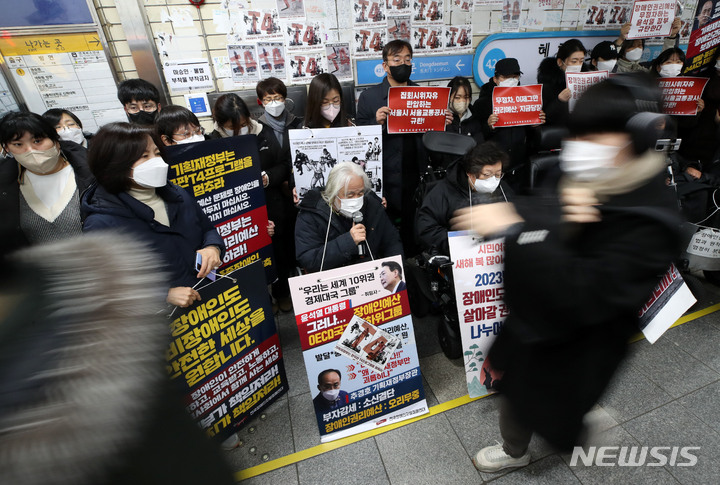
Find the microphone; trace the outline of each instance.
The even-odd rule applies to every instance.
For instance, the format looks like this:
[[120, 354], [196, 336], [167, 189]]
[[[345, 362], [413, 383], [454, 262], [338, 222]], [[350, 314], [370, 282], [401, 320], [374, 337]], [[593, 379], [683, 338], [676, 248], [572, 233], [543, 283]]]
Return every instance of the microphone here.
[[[359, 224], [363, 222], [363, 216], [361, 212], [359, 211], [355, 211], [352, 216], [354, 225], [355, 224]], [[361, 241], [358, 245], [358, 254], [361, 256], [365, 256], [365, 251], [363, 245], [362, 246], [363, 241]]]

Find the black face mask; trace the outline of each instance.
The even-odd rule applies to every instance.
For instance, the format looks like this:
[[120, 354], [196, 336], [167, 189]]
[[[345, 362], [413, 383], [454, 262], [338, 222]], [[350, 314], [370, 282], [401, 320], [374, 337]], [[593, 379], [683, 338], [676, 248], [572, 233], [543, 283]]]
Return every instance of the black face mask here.
[[139, 111], [133, 114], [127, 113], [129, 120], [133, 123], [141, 125], [153, 125], [155, 121], [157, 114], [157, 110], [151, 112]]
[[389, 66], [390, 73], [392, 77], [396, 82], [400, 83], [404, 83], [408, 81], [410, 77], [412, 70], [412, 65], [403, 64], [396, 66]]

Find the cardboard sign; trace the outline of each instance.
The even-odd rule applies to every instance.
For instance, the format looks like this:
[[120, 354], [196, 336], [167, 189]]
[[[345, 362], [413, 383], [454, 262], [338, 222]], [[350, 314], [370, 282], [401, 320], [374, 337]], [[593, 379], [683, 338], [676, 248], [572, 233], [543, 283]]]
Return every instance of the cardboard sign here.
[[635, 39], [657, 37], [664, 37], [669, 35], [671, 31], [673, 21], [675, 17], [676, 0], [636, 0], [633, 5], [630, 30], [627, 36], [628, 39]]
[[387, 119], [387, 132], [391, 134], [396, 133], [424, 133], [428, 131], [445, 131], [445, 116], [449, 101], [450, 87], [424, 87], [408, 86], [406, 87], [389, 87], [388, 107], [392, 110]]
[[499, 127], [530, 125], [535, 125], [540, 123], [540, 113], [542, 110], [542, 85], [538, 84], [536, 85], [509, 87], [502, 87], [496, 86], [493, 91], [493, 113], [498, 115], [498, 120], [494, 126]]
[[566, 85], [571, 91], [571, 97], [569, 101], [569, 110], [572, 111], [576, 102], [580, 97], [590, 86], [608, 78], [608, 71], [593, 71], [595, 72], [565, 73], [566, 79]]
[[697, 114], [697, 102], [701, 97], [708, 80], [707, 78], [684, 77], [672, 77], [668, 78], [662, 78], [657, 82], [662, 91], [663, 103], [663, 112], [670, 115], [693, 116]]
[[170, 376], [185, 393], [184, 402], [189, 413], [209, 435], [224, 439], [244, 425], [250, 416], [263, 409], [287, 391], [288, 387], [278, 335], [274, 324], [272, 308], [266, 287], [256, 283], [264, 278], [262, 265], [258, 262], [198, 289], [202, 299], [186, 309], [178, 309], [170, 327], [172, 341], [166, 353], [167, 371]]
[[504, 239], [485, 241], [468, 231], [447, 233], [451, 257], [454, 262], [453, 269], [454, 286], [463, 351], [463, 357], [469, 396], [473, 398], [483, 396], [493, 392], [501, 377], [491, 366], [487, 355], [508, 314], [504, 300]]

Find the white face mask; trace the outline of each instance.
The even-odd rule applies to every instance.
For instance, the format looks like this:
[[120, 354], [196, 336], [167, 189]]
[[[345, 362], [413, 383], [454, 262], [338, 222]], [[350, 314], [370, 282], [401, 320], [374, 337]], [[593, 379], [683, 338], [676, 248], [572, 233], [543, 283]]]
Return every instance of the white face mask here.
[[578, 140], [566, 140], [562, 142], [562, 150], [560, 154], [560, 166], [563, 172], [572, 178], [579, 181], [590, 181], [603, 178], [609, 174], [611, 169], [615, 168], [615, 159], [619, 153], [624, 147], [613, 146]]
[[498, 84], [499, 87], [515, 87], [519, 85], [519, 79], [517, 78], [508, 78], [501, 81]]
[[161, 157], [154, 157], [137, 166], [133, 170], [133, 180], [142, 187], [149, 188], [157, 188], [165, 186], [167, 183], [168, 166]]
[[486, 179], [482, 179], [476, 178], [474, 184], [475, 191], [479, 193], [492, 193], [498, 188], [501, 178], [493, 176]]
[[322, 391], [322, 394], [325, 399], [331, 402], [334, 402], [338, 397], [340, 390], [341, 389], [331, 389], [333, 390], [326, 391]]
[[33, 150], [19, 154], [13, 154], [13, 156], [18, 163], [25, 168], [30, 171], [37, 174], [43, 175], [47, 174], [57, 167], [59, 159], [60, 153], [55, 144], [51, 148], [46, 150]]
[[611, 59], [613, 60], [599, 61], [597, 63], [597, 67], [599, 71], [606, 71], [610, 72], [613, 70], [616, 65], [617, 61], [616, 59]]
[[178, 144], [184, 144], [195, 143], [205, 141], [205, 137], [201, 134], [197, 134], [189, 137], [187, 137], [181, 140], [173, 140]]
[[566, 72], [573, 73], [577, 73], [581, 72], [582, 68], [582, 65], [578, 65], [568, 66], [566, 65], [565, 73]]
[[678, 64], [672, 63], [674, 64], [670, 64], [662, 65], [659, 72], [660, 76], [664, 78], [669, 77], [674, 77], [679, 76], [682, 70], [683, 64]]
[[241, 127], [239, 131], [239, 135], [245, 135], [249, 134], [250, 130], [250, 127], [248, 126], [243, 126], [245, 127]]
[[462, 117], [467, 110], [468, 108], [468, 102], [466, 101], [452, 101], [452, 108], [456, 113]]
[[347, 217], [352, 217], [354, 213], [362, 210], [364, 197], [360, 197], [347, 199], [343, 199], [338, 196], [337, 198], [340, 203], [340, 207], [339, 212], [343, 215]]
[[264, 106], [265, 110], [269, 115], [274, 117], [278, 117], [282, 114], [285, 109], [285, 102], [283, 101], [274, 100]]
[[58, 132], [61, 139], [67, 141], [72, 141], [76, 143], [81, 145], [85, 142], [85, 138], [83, 134], [82, 129], [76, 128], [65, 127]]
[[338, 105], [331, 104], [321, 108], [321, 113], [323, 117], [327, 120], [331, 122], [335, 120], [340, 111], [340, 106]]
[[632, 48], [634, 49], [630, 49], [625, 52], [625, 58], [629, 61], [633, 62], [638, 61], [642, 57], [643, 49], [639, 48]]

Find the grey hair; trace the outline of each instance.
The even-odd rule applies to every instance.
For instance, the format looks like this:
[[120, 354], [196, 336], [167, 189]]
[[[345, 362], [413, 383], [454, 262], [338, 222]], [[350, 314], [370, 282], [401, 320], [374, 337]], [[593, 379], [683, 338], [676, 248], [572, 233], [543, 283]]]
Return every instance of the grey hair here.
[[335, 198], [343, 187], [347, 188], [352, 176], [357, 176], [362, 178], [364, 186], [364, 191], [367, 192], [371, 189], [371, 185], [366, 173], [362, 169], [360, 165], [352, 162], [341, 162], [332, 168], [328, 176], [327, 183], [322, 193], [323, 199], [331, 206]]

